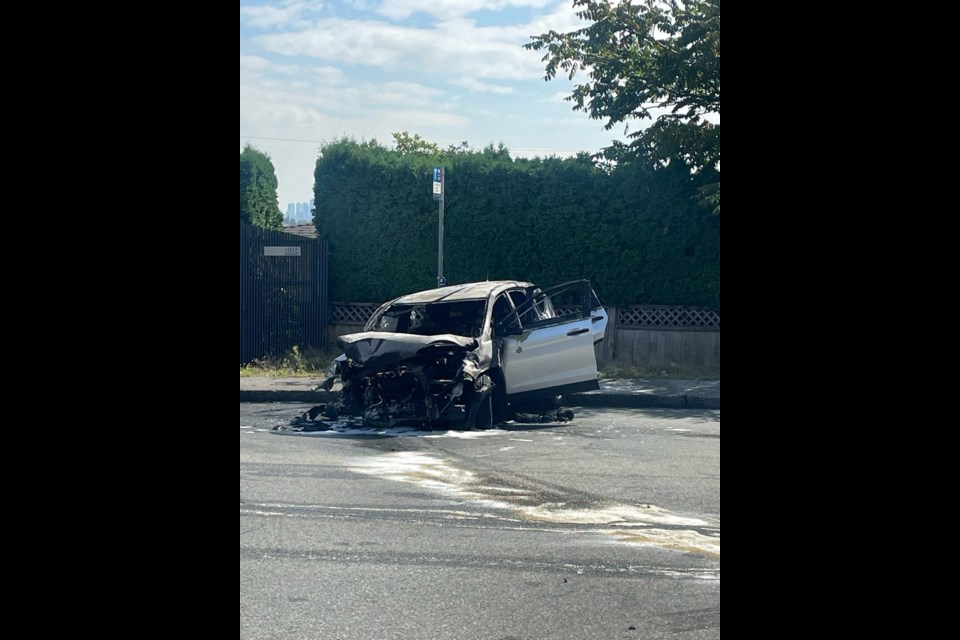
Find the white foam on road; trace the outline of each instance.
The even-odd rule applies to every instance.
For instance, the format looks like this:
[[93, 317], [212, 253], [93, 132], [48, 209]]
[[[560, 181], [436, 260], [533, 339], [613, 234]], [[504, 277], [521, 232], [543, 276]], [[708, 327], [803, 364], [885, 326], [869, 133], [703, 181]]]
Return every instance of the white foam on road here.
[[442, 439], [475, 440], [506, 435], [510, 432], [497, 429], [486, 430], [466, 431], [453, 430], [445, 432], [427, 431], [418, 429], [401, 427], [380, 429], [374, 428], [360, 428], [352, 427], [345, 423], [334, 423], [329, 430], [313, 432], [286, 431], [282, 430], [272, 432], [277, 435], [318, 438], [365, 437], [397, 438], [414, 437], [428, 439]]
[[720, 541], [719, 532], [707, 534], [685, 529], [668, 530], [661, 527], [677, 527], [716, 528], [720, 522], [680, 515], [653, 505], [608, 505], [570, 509], [565, 503], [528, 504], [533, 494], [529, 491], [510, 487], [500, 487], [488, 480], [482, 481], [475, 473], [455, 467], [450, 462], [428, 454], [416, 452], [398, 452], [356, 462], [349, 467], [356, 472], [398, 482], [413, 484], [456, 500], [478, 503], [490, 508], [510, 511], [528, 521], [556, 524], [589, 525], [615, 525], [618, 529], [605, 529], [598, 532], [620, 542], [638, 546], [646, 546], [704, 555], [716, 559], [720, 558]]
[[721, 556], [721, 542], [719, 538], [707, 536], [696, 531], [685, 530], [640, 529], [631, 531], [619, 530], [601, 530], [600, 533], [607, 535], [622, 543], [639, 546], [663, 548], [706, 556], [719, 560]]
[[635, 526], [651, 525], [668, 526], [690, 526], [695, 527], [710, 526], [705, 520], [680, 516], [655, 506], [634, 506], [624, 505], [584, 509], [567, 509], [563, 504], [546, 504], [541, 506], [524, 508], [524, 513], [537, 520], [561, 523], [606, 525], [611, 524], [629, 523]]
[[479, 485], [476, 475], [469, 471], [459, 469], [442, 460], [426, 454], [411, 452], [398, 452], [358, 462], [351, 466], [352, 471], [383, 478], [398, 482], [411, 483], [444, 494], [453, 499], [476, 501], [491, 507], [501, 509], [509, 509], [511, 505], [490, 498], [479, 491], [480, 487], [472, 490], [471, 485]]
[[502, 436], [510, 433], [504, 430], [492, 429], [491, 430], [473, 431], [449, 431], [443, 434], [438, 434], [428, 433], [422, 436], [428, 439], [449, 439], [472, 440], [496, 436]]

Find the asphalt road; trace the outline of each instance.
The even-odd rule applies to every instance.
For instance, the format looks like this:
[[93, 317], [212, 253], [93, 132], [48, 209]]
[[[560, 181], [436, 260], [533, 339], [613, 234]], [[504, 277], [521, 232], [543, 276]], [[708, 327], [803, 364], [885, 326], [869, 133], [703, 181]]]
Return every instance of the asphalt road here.
[[409, 434], [403, 437], [343, 435], [299, 436], [268, 432], [306, 407], [297, 405], [240, 405], [240, 638], [313, 638], [327, 640], [463, 640], [720, 638], [720, 412], [584, 410], [572, 424], [548, 427], [516, 425], [488, 432]]

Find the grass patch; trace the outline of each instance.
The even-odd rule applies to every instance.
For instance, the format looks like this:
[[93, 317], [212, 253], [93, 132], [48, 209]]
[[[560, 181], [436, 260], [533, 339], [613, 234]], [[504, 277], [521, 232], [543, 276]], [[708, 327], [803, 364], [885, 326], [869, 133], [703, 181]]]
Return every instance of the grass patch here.
[[329, 350], [313, 350], [301, 351], [299, 347], [295, 347], [281, 358], [266, 358], [255, 361], [247, 365], [240, 367], [240, 377], [325, 377], [330, 365], [339, 353]]

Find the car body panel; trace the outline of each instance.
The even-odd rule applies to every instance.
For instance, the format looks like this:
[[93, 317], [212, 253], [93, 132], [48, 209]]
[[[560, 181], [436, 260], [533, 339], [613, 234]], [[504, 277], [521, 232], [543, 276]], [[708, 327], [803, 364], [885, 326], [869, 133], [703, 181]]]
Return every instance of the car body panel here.
[[524, 394], [528, 397], [535, 392], [546, 397], [563, 394], [561, 390], [581, 385], [588, 389], [599, 389], [597, 365], [594, 348], [593, 324], [591, 320], [573, 318], [568, 322], [526, 331], [519, 337], [509, 336], [502, 339], [501, 366], [505, 380], [507, 397]]
[[382, 369], [411, 358], [428, 348], [458, 348], [471, 351], [478, 346], [476, 339], [453, 335], [425, 336], [410, 334], [367, 332], [345, 335], [338, 339], [338, 343], [347, 358], [356, 362], [369, 369]]

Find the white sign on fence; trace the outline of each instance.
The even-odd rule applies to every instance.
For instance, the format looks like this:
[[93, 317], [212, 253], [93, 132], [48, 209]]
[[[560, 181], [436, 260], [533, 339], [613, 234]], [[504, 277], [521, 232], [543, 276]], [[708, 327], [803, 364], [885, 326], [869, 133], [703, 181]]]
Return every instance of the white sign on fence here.
[[301, 257], [302, 253], [302, 248], [298, 246], [286, 247], [268, 247], [264, 247], [264, 256], [269, 257]]

